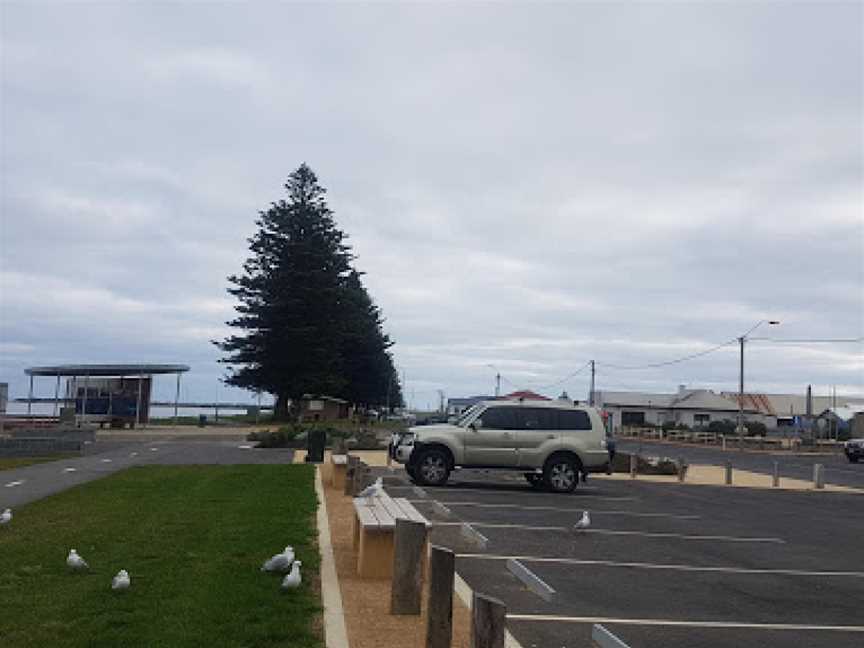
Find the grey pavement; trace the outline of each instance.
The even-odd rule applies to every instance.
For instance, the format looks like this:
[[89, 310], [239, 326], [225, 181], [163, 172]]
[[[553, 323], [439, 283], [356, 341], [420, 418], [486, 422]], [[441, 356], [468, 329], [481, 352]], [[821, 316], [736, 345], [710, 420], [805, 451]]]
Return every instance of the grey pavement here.
[[[605, 480], [598, 477], [570, 496], [537, 492], [506, 475], [459, 473], [446, 488], [425, 487], [426, 499], [407, 487], [386, 486], [394, 495], [412, 498], [419, 509], [440, 524], [433, 530], [433, 542], [451, 547], [457, 554], [457, 570], [473, 590], [502, 599], [508, 607], [508, 627], [524, 648], [589, 646], [592, 621], [597, 619], [633, 648], [759, 645], [764, 648], [794, 645], [860, 647], [864, 633], [859, 602], [864, 599], [864, 566], [859, 559], [864, 495], [820, 492], [801, 492]], [[507, 557], [516, 557], [557, 592], [550, 602], [532, 593], [506, 569]], [[474, 546], [458, 533], [459, 522], [469, 522], [489, 540], [485, 547]], [[584, 509], [591, 512], [592, 528], [580, 534], [570, 529]], [[433, 499], [448, 506], [451, 516], [440, 515], [431, 504]]]
[[819, 463], [825, 465], [825, 482], [830, 484], [864, 489], [864, 463], [850, 464], [843, 454], [797, 454], [778, 452], [760, 452], [732, 449], [723, 450], [715, 447], [702, 447], [691, 445], [632, 440], [618, 440], [618, 449], [623, 452], [637, 452], [648, 455], [665, 456], [675, 459], [682, 457], [691, 463], [714, 465], [724, 465], [727, 460], [731, 460], [734, 467], [768, 475], [773, 473], [774, 462], [778, 461], [781, 477], [808, 480], [813, 480], [813, 465]]
[[83, 456], [38, 464], [10, 470], [0, 471], [0, 509], [7, 507], [17, 507], [92, 480], [98, 479], [132, 466], [144, 465], [225, 464], [267, 464], [292, 463], [293, 451], [289, 449], [254, 449], [248, 442], [228, 440], [189, 440], [171, 439], [142, 442], [114, 441], [99, 441], [87, 446]]

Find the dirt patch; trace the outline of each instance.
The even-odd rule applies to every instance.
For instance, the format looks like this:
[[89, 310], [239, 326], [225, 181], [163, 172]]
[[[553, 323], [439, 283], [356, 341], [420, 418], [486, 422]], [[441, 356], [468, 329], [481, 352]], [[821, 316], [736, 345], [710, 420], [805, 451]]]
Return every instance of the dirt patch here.
[[[331, 539], [344, 608], [346, 626], [351, 648], [379, 648], [385, 646], [402, 647], [425, 646], [427, 595], [425, 584], [421, 616], [394, 616], [389, 614], [390, 594], [390, 580], [362, 580], [356, 576], [356, 556], [353, 550], [353, 507], [351, 499], [325, 486], [326, 503], [330, 526]], [[470, 648], [470, 612], [454, 594], [453, 611], [454, 636], [452, 644], [453, 648]]]

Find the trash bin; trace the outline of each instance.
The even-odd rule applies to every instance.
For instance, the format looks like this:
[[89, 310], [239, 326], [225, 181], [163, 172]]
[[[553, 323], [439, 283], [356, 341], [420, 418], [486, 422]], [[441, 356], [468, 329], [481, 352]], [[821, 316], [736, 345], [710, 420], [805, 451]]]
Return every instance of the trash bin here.
[[198, 418], [198, 427], [205, 427], [207, 422], [207, 415], [203, 414], [200, 414]]
[[307, 435], [307, 454], [304, 460], [308, 463], [319, 463], [323, 462], [326, 439], [326, 432], [323, 430], [310, 430]]

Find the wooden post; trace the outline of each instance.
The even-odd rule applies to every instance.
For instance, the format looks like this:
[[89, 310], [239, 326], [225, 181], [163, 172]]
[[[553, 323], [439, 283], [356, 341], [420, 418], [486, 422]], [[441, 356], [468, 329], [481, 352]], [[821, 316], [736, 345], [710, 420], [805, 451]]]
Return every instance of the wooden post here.
[[345, 479], [343, 490], [343, 495], [353, 495], [353, 489], [354, 475], [359, 463], [359, 458], [352, 455], [348, 455], [347, 460]]
[[455, 553], [443, 547], [433, 546], [431, 550], [430, 562], [426, 644], [426, 648], [450, 648], [452, 640], [452, 624], [453, 596], [455, 572]]
[[727, 460], [725, 464], [725, 485], [732, 485], [733, 481], [732, 476], [732, 464], [731, 460]]
[[774, 461], [773, 470], [773, 474], [772, 487], [780, 487], [779, 461]]
[[360, 461], [358, 465], [355, 468], [354, 476], [352, 482], [352, 490], [351, 495], [355, 496], [370, 484], [370, 477], [371, 471], [368, 465], [364, 462]]
[[814, 464], [813, 479], [814, 484], [814, 488], [819, 489], [824, 489], [824, 466], [821, 464]]
[[687, 468], [687, 465], [683, 457], [679, 457], [677, 464], [678, 472], [678, 481], [683, 483], [685, 480]]
[[473, 598], [472, 629], [471, 648], [504, 648], [506, 611], [506, 606], [499, 600], [475, 592]]
[[424, 549], [426, 540], [426, 523], [400, 518], [396, 519], [393, 558], [393, 564], [390, 613], [396, 615], [419, 615], [421, 611], [421, 575]]
[[638, 462], [638, 458], [636, 454], [630, 454], [630, 474], [631, 478], [636, 478], [637, 472]]

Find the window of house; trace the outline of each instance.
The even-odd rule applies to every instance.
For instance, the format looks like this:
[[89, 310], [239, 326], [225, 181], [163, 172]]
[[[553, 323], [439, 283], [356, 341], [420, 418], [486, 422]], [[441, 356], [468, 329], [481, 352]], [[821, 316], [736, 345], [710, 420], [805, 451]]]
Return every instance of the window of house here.
[[639, 426], [645, 424], [645, 412], [641, 411], [637, 412], [632, 411], [627, 413], [626, 411], [621, 414], [623, 426]]
[[520, 429], [521, 425], [516, 415], [516, 409], [512, 407], [492, 407], [481, 413], [482, 427], [484, 428], [500, 430], [515, 430]]
[[710, 419], [710, 414], [694, 414], [694, 422], [695, 426], [699, 427], [708, 426]]

